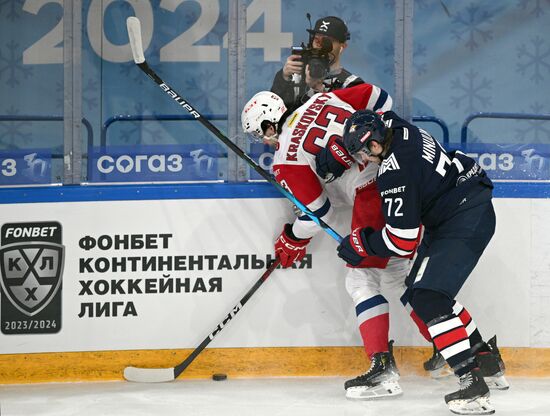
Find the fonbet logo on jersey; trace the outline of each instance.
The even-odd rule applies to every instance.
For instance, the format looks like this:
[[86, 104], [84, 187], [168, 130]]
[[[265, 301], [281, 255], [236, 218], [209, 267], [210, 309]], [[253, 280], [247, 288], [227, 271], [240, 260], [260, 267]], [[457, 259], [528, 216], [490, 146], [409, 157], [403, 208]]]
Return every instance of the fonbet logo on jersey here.
[[395, 154], [392, 153], [388, 158], [383, 160], [379, 168], [378, 175], [379, 177], [387, 171], [393, 170], [397, 170], [401, 169], [395, 157]]
[[64, 259], [64, 247], [62, 243], [62, 232], [61, 225], [57, 222], [43, 222], [41, 223], [11, 223], [3, 225], [1, 231], [0, 263], [1, 303], [1, 329], [4, 334], [21, 334], [54, 333], [59, 331], [61, 327], [61, 288]]

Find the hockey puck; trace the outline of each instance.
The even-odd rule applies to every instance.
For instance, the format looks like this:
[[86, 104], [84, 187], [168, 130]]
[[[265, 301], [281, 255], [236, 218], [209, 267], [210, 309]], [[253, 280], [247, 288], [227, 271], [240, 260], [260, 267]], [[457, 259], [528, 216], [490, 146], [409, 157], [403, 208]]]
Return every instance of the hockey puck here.
[[213, 374], [212, 379], [216, 381], [222, 381], [227, 379], [227, 375], [226, 374], [218, 373], [217, 374]]

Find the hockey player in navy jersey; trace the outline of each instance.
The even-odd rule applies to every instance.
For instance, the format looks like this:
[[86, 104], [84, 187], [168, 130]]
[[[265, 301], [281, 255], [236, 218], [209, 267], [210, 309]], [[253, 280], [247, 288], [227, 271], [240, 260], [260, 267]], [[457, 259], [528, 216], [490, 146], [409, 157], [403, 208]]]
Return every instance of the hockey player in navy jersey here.
[[379, 163], [377, 182], [386, 224], [382, 229], [376, 231], [371, 228], [356, 228], [338, 246], [338, 255], [350, 264], [356, 264], [371, 256], [384, 257], [406, 255], [414, 250], [421, 224], [426, 228], [412, 268], [407, 277], [407, 290], [403, 296], [427, 327], [431, 338], [440, 353], [459, 378], [460, 389], [445, 396], [445, 400], [451, 411], [460, 414], [492, 414], [494, 410], [489, 399], [489, 389], [483, 376], [490, 376], [499, 381], [502, 389], [508, 387], [503, 375], [504, 369], [499, 354], [484, 342], [478, 330], [472, 330], [470, 315], [456, 305], [454, 299], [475, 266], [494, 233], [496, 222], [492, 201], [492, 182], [476, 162], [459, 151], [448, 153], [432, 136], [389, 111], [380, 115], [366, 109], [353, 114], [346, 123], [343, 139], [346, 149], [352, 154]]

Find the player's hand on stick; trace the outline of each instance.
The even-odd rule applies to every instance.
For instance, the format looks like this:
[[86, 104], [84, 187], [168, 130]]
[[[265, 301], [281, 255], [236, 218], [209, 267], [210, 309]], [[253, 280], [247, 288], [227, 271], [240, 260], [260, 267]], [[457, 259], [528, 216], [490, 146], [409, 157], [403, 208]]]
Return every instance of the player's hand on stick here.
[[367, 228], [357, 228], [353, 230], [351, 234], [343, 238], [340, 244], [337, 248], [338, 256], [352, 266], [358, 266], [368, 255], [365, 247], [367, 246], [367, 237], [375, 230], [367, 226]]
[[275, 242], [275, 256], [280, 259], [281, 264], [283, 268], [290, 267], [294, 263], [303, 259], [306, 253], [306, 246], [311, 240], [311, 238], [305, 239], [297, 239], [292, 232], [292, 224], [285, 224], [282, 232]]
[[340, 177], [346, 170], [350, 169], [355, 161], [354, 159], [345, 148], [340, 138], [332, 141], [316, 155], [316, 173], [328, 183]]

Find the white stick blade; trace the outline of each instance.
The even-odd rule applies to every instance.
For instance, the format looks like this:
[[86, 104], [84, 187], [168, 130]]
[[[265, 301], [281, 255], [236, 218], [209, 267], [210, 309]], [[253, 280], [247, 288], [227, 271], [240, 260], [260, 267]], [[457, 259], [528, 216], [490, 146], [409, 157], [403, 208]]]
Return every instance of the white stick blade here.
[[127, 29], [133, 56], [133, 58], [136, 64], [144, 63], [145, 59], [142, 43], [141, 30], [141, 25], [139, 19], [136, 17], [132, 16], [127, 18]]
[[167, 382], [175, 380], [174, 373], [174, 368], [148, 368], [126, 367], [124, 370], [124, 377], [126, 380], [134, 382], [151, 383]]

